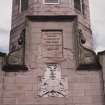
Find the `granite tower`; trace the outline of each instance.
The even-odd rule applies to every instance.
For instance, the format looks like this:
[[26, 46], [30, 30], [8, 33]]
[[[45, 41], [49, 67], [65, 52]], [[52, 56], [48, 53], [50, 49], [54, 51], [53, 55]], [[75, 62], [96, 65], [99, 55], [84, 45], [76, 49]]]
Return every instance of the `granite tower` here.
[[104, 82], [105, 78], [104, 71], [105, 67], [104, 66], [104, 56], [105, 52], [102, 52], [97, 55], [94, 53], [92, 45], [92, 33], [90, 24], [89, 7], [89, 0], [13, 0], [12, 15], [12, 22], [10, 36], [10, 44], [9, 53], [7, 56], [1, 52], [0, 56], [2, 68], [0, 80], [1, 80], [0, 85], [1, 86], [0, 91], [1, 91], [0, 98], [0, 105], [105, 105], [104, 98]]

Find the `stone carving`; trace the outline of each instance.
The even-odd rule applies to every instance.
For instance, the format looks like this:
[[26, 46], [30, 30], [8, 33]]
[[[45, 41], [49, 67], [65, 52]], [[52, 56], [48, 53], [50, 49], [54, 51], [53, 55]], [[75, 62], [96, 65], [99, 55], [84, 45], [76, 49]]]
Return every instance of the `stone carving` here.
[[50, 97], [48, 96], [53, 97], [63, 97], [67, 95], [68, 88], [67, 83], [67, 78], [62, 78], [61, 75], [61, 70], [58, 64], [47, 64], [47, 69], [44, 75], [44, 77], [41, 77], [40, 85], [39, 94], [41, 97]]
[[77, 59], [77, 68], [80, 69], [85, 69], [94, 68], [94, 67], [98, 69], [99, 67], [99, 65], [97, 57], [94, 51], [91, 50], [85, 47], [84, 46], [85, 42], [86, 44], [86, 40], [81, 29], [79, 29], [78, 32], [78, 37], [76, 38], [77, 42], [76, 45], [77, 43], [76, 47], [76, 51], [77, 55], [76, 53]]
[[19, 39], [18, 40], [18, 44], [20, 45], [24, 45], [25, 37], [25, 30], [23, 30], [20, 35]]

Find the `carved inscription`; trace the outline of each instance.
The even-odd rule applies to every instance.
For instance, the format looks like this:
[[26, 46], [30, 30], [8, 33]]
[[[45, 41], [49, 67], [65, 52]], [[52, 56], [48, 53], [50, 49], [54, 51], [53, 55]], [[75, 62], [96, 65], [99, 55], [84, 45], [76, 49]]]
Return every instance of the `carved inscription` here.
[[42, 56], [45, 57], [62, 57], [62, 51], [63, 53], [62, 48], [62, 31], [43, 31], [42, 34]]

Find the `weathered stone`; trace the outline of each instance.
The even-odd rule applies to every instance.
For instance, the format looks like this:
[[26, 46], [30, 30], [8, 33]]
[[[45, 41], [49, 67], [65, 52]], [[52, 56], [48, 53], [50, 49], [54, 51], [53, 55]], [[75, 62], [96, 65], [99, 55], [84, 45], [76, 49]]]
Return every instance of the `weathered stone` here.
[[[25, 11], [21, 11], [21, 7], [27, 4], [21, 5], [17, 0], [13, 0], [12, 24], [10, 36], [10, 50], [7, 61], [6, 68], [7, 69], [11, 68], [13, 70], [5, 70], [5, 72], [1, 71], [2, 67], [5, 63], [6, 54], [0, 53], [0, 105], [105, 105], [104, 99], [105, 91], [105, 68], [104, 66], [105, 58], [103, 53], [100, 57], [100, 62], [102, 65], [101, 69], [98, 58], [92, 50], [92, 33], [90, 28], [90, 24], [89, 7], [88, 0], [81, 0], [82, 2], [84, 1], [83, 5], [78, 4], [81, 8], [85, 5], [84, 12], [75, 8], [73, 0], [57, 0], [61, 2], [54, 4], [45, 4], [43, 1], [45, 0], [28, 0], [28, 6]], [[23, 71], [22, 67], [28, 67], [27, 71]], [[76, 69], [80, 66], [79, 70]]]

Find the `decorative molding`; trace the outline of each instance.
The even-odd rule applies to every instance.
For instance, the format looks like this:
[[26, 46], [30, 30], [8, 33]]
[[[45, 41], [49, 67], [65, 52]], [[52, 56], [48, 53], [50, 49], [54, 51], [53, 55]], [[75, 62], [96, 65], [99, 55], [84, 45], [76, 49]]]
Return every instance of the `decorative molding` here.
[[3, 66], [2, 69], [3, 71], [8, 72], [16, 72], [23, 71], [27, 71], [28, 69], [26, 65], [22, 65], [12, 64], [7, 64]]

